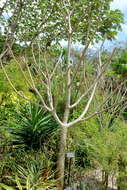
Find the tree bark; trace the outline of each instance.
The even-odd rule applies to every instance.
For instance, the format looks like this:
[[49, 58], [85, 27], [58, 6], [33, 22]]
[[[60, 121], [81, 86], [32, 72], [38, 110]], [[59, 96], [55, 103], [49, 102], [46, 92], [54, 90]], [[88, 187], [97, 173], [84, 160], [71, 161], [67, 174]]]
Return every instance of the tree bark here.
[[103, 190], [107, 190], [108, 188], [108, 184], [109, 176], [107, 172], [105, 171], [103, 171], [103, 177], [102, 175], [103, 180], [102, 178], [103, 184]]
[[59, 148], [58, 158], [57, 167], [57, 172], [59, 183], [59, 190], [63, 190], [64, 188], [64, 178], [65, 162], [65, 157], [66, 149], [67, 133], [67, 127], [65, 127], [61, 126], [60, 129], [61, 129], [60, 132]]

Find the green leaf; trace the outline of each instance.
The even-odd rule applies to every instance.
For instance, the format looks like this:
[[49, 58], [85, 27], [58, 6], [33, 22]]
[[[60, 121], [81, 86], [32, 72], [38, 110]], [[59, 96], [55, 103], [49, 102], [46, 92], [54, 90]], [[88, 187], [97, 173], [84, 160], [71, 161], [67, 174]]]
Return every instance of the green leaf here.
[[1, 187], [6, 190], [16, 190], [16, 189], [10, 186], [3, 184], [5, 183], [0, 183], [0, 187]]
[[16, 175], [15, 178], [16, 183], [19, 190], [23, 190], [22, 185], [21, 185], [19, 177]]

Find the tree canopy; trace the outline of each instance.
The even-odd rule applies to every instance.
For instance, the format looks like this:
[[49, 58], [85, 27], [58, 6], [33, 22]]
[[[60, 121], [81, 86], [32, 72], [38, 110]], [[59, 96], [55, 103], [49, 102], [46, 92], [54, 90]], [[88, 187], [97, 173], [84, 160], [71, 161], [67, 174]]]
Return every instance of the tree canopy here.
[[[72, 28], [72, 41], [78, 41], [85, 45], [89, 42], [93, 42], [104, 39], [110, 39], [110, 40], [114, 39], [118, 31], [121, 30], [121, 23], [123, 23], [123, 14], [118, 10], [110, 10], [110, 4], [112, 0], [78, 0], [80, 1], [72, 0], [71, 1], [67, 0], [62, 1], [55, 0], [45, 1], [39, 0], [35, 1], [31, 0], [23, 0], [25, 1], [19, 0], [8, 0], [5, 4], [5, 8], [3, 5], [3, 10], [1, 14], [1, 23], [5, 27], [5, 32], [17, 39], [21, 42], [29, 42], [31, 43], [35, 41], [35, 39], [39, 39], [44, 46], [50, 46], [52, 42], [55, 43], [60, 42], [61, 38], [67, 40], [68, 36], [68, 26], [67, 15], [71, 14], [70, 20]], [[4, 16], [8, 14], [10, 16]]]

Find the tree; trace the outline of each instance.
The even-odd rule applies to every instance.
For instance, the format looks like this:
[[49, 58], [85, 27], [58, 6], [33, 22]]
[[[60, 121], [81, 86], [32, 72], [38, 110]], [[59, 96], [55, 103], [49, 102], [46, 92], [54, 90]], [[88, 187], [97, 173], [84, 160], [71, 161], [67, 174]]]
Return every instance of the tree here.
[[[39, 38], [42, 42], [44, 48], [48, 43], [50, 46], [53, 41], [57, 42], [62, 39], [68, 40], [68, 27], [67, 10], [71, 11], [71, 25], [73, 33], [72, 40], [79, 41], [84, 44], [89, 41], [104, 39], [104, 38], [113, 39], [117, 33], [117, 30], [122, 30], [120, 25], [123, 21], [123, 17], [122, 13], [118, 10], [110, 10], [110, 3], [112, 0], [98, 1], [94, 0], [95, 1], [82, 0], [78, 1], [74, 0], [70, 1], [66, 0], [62, 1], [54, 0], [46, 1], [36, 0], [38, 1], [28, 0], [23, 1], [21, 0], [7, 0], [1, 9], [1, 24], [3, 24], [6, 33], [14, 36], [12, 37], [19, 40], [22, 42], [32, 42]], [[11, 15], [6, 18], [4, 17], [11, 11]]]
[[123, 79], [121, 78], [126, 78], [127, 64], [127, 57], [126, 48], [122, 49], [118, 49], [118, 53], [119, 52], [116, 58], [114, 58], [112, 67], [113, 67], [114, 74], [118, 75], [119, 77], [119, 78]]
[[[22, 27], [23, 20], [19, 21], [17, 33], [16, 37], [23, 36], [27, 42], [32, 40], [38, 37], [40, 40], [36, 46], [32, 45], [32, 52], [33, 60], [30, 67], [28, 66], [26, 57], [24, 57], [24, 62], [30, 76], [26, 76], [24, 71], [19, 61], [13, 53], [9, 44], [7, 48], [10, 52], [13, 58], [20, 68], [25, 80], [38, 96], [42, 103], [42, 107], [51, 113], [59, 125], [60, 129], [60, 137], [58, 161], [58, 173], [60, 189], [62, 190], [64, 185], [64, 166], [66, 149], [66, 145], [68, 128], [77, 124], [80, 122], [85, 121], [97, 114], [106, 110], [115, 105], [113, 104], [108, 107], [103, 109], [103, 105], [109, 101], [112, 96], [110, 93], [107, 97], [103, 99], [103, 103], [99, 105], [96, 109], [91, 112], [89, 110], [96, 93], [100, 88], [103, 83], [100, 82], [103, 75], [104, 80], [106, 69], [111, 62], [114, 51], [108, 58], [106, 63], [101, 63], [101, 50], [93, 65], [90, 60], [87, 59], [86, 53], [90, 44], [97, 40], [108, 38], [109, 39], [113, 39], [117, 32], [115, 31], [120, 29], [120, 24], [122, 21], [122, 15], [119, 10], [114, 11], [110, 11], [109, 6], [110, 0], [102, 1], [88, 1], [84, 0], [78, 1], [68, 1], [70, 0], [61, 1], [51, 0], [53, 1], [43, 3], [39, 1], [32, 3], [32, 8], [36, 13], [31, 19], [30, 15], [32, 14], [31, 9], [28, 3], [30, 1], [24, 1], [25, 10], [20, 13], [27, 14], [27, 19], [26, 28]], [[86, 45], [82, 51], [78, 61], [72, 54], [72, 42], [78, 41]], [[1, 65], [10, 84], [17, 93], [25, 99], [30, 100], [25, 95], [16, 89], [9, 77], [3, 64], [1, 59]], [[64, 54], [63, 49], [54, 42], [58, 42], [62, 39], [67, 40], [68, 44], [67, 53]], [[79, 105], [82, 108], [76, 118], [72, 118], [72, 113]], [[45, 15], [45, 11], [48, 16], [47, 20], [44, 16], [45, 21], [44, 23], [38, 19], [35, 23], [36, 15], [40, 18]], [[92, 64], [93, 71], [91, 74], [87, 69], [86, 61]], [[32, 34], [28, 32], [32, 26], [34, 29]], [[53, 41], [56, 45], [49, 47]], [[50, 44], [47, 49], [47, 43], [50, 39]], [[26, 29], [25, 30], [25, 34], [22, 33], [22, 29]], [[124, 102], [124, 96], [123, 98], [119, 103]], [[28, 38], [25, 38], [25, 35], [28, 34]], [[38, 9], [41, 5], [42, 10]], [[35, 54], [34, 47], [37, 49]], [[13, 23], [12, 16], [10, 19]], [[40, 28], [36, 28], [37, 24]], [[5, 54], [1, 54], [1, 58]], [[120, 84], [118, 88], [122, 88]], [[114, 89], [112, 93], [116, 92]], [[44, 40], [43, 44], [40, 43]], [[43, 14], [40, 14], [41, 10]], [[38, 25], [42, 23], [42, 26]], [[34, 73], [32, 68], [32, 67], [34, 68]], [[115, 102], [116, 105], [119, 102]], [[61, 103], [63, 107], [60, 107]]]

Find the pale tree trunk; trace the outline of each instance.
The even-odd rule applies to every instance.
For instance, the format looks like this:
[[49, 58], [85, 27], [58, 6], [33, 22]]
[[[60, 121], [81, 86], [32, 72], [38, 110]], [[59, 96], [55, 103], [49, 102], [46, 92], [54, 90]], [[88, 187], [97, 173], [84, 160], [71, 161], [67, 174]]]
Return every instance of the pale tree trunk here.
[[103, 189], [106, 190], [108, 189], [108, 185], [109, 177], [108, 173], [105, 171], [103, 171], [102, 181], [103, 183]]
[[59, 183], [59, 189], [62, 190], [63, 190], [64, 186], [64, 181], [65, 163], [65, 155], [66, 151], [67, 135], [67, 126], [66, 126], [68, 122], [70, 112], [70, 108], [69, 108], [71, 100], [71, 35], [72, 31], [70, 18], [71, 14], [68, 10], [68, 25], [69, 29], [68, 34], [68, 56], [67, 75], [66, 92], [67, 93], [66, 95], [65, 104], [65, 108], [63, 116], [63, 125], [60, 126], [60, 134], [59, 147], [57, 168]]
[[64, 178], [65, 162], [65, 156], [66, 150], [67, 134], [67, 127], [62, 127], [64, 126], [60, 127], [60, 134], [59, 147], [58, 160], [57, 164], [57, 168], [59, 184], [59, 189], [62, 190], [63, 190], [64, 186]]

